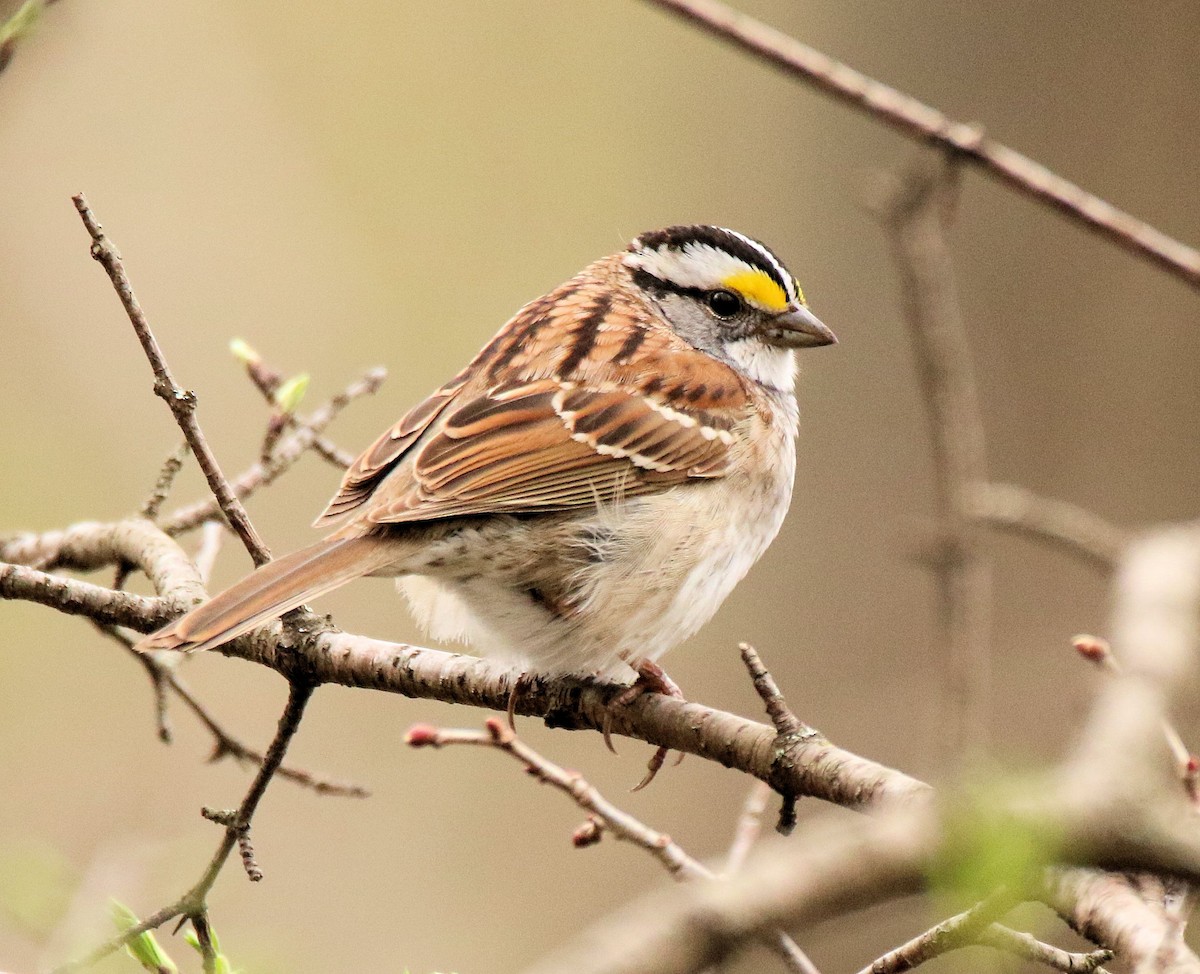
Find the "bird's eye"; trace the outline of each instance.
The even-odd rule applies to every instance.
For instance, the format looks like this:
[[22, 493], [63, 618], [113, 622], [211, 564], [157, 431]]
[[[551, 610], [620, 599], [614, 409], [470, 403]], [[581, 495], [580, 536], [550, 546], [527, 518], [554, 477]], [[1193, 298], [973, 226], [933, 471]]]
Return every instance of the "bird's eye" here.
[[708, 292], [706, 296], [706, 302], [711, 311], [718, 317], [724, 319], [730, 319], [739, 313], [743, 306], [742, 300], [733, 292], [725, 289], [719, 289]]

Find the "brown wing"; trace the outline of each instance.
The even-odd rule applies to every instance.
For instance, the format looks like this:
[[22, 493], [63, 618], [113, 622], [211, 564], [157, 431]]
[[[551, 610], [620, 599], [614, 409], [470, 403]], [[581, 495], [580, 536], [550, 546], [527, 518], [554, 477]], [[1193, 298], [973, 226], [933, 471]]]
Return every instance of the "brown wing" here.
[[635, 302], [622, 301], [595, 266], [519, 312], [461, 375], [408, 413], [355, 462], [318, 524], [356, 514], [355, 522], [392, 523], [482, 513], [559, 511], [661, 490], [688, 479], [719, 477], [725, 472], [740, 424], [753, 410], [743, 382], [733, 370], [691, 347]]
[[457, 377], [408, 412], [359, 456], [346, 472], [338, 491], [315, 521], [313, 526], [325, 526], [342, 519], [361, 506], [371, 495], [385, 476], [438, 417], [464, 385], [461, 377]]
[[615, 501], [622, 497], [658, 491], [688, 479], [719, 477], [725, 472], [734, 433], [720, 418], [672, 411], [650, 398], [621, 388], [583, 388], [554, 380], [542, 381], [495, 389], [448, 412], [440, 429], [417, 449], [411, 463], [399, 468], [370, 501], [366, 518], [375, 523], [393, 523], [457, 515], [557, 511]]

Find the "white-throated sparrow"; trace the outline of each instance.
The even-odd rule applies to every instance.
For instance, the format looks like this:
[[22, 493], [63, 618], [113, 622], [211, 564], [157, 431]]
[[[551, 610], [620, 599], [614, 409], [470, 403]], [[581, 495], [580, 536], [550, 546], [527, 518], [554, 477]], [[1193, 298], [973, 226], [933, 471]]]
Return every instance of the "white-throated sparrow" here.
[[614, 673], [653, 660], [704, 625], [776, 535], [791, 499], [797, 426], [793, 349], [834, 343], [834, 335], [810, 313], [792, 276], [766, 247], [736, 232], [712, 226], [675, 226], [641, 235], [623, 252], [602, 259], [519, 311], [462, 372], [403, 417], [356, 460], [317, 524], [337, 527], [324, 541], [273, 561], [138, 644], [139, 650], [212, 648], [360, 575], [397, 576], [420, 624], [438, 639], [459, 639], [534, 673]]

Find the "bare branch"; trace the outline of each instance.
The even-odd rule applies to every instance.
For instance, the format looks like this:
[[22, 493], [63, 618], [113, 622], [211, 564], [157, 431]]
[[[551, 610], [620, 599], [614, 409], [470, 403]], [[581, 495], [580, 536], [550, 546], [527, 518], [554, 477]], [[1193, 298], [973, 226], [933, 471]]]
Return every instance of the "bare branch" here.
[[[778, 686], [755, 649], [746, 643], [740, 643], [739, 650], [757, 692], [762, 700], [776, 730], [778, 750], [784, 751], [796, 743], [820, 739], [820, 732], [799, 720], [786, 702]], [[790, 834], [796, 823], [796, 794], [783, 792], [776, 830], [783, 835]]]
[[[648, 694], [615, 711], [608, 705], [626, 686], [592, 679], [535, 680], [517, 699], [517, 713], [544, 718], [549, 726], [600, 730], [608, 719], [615, 733], [696, 755], [748, 773], [771, 784], [779, 793], [816, 797], [859, 810], [923, 800], [932, 794], [927, 784], [838, 747], [818, 736], [780, 745], [775, 728], [725, 712], [657, 694]], [[516, 672], [488, 660], [340, 633], [319, 616], [302, 615], [286, 631], [279, 620], [224, 645], [216, 652], [253, 661], [288, 675], [298, 665], [315, 682], [342, 684], [505, 711]], [[122, 560], [134, 563], [148, 573], [161, 599], [144, 599], [72, 579], [45, 576], [61, 588], [40, 600], [64, 611], [85, 614], [147, 633], [206, 597], [195, 569], [177, 543], [147, 521], [84, 524], [42, 535], [22, 535], [0, 543], [0, 559], [23, 560], [44, 556], [71, 567], [94, 569]], [[81, 592], [95, 596], [86, 611], [76, 604]], [[24, 592], [0, 587], [0, 596], [24, 598]]]
[[946, 690], [947, 712], [953, 716], [950, 732], [946, 737], [960, 764], [983, 747], [986, 737], [991, 668], [990, 633], [991, 574], [969, 513], [968, 499], [974, 486], [987, 480], [984, 435], [967, 334], [961, 315], [945, 230], [957, 199], [956, 173], [949, 162], [931, 169], [917, 169], [895, 185], [876, 209], [889, 234], [900, 279], [901, 299], [915, 350], [918, 380], [929, 422], [941, 551], [933, 563], [938, 585], [938, 613], [940, 634], [949, 664]]
[[1040, 941], [1029, 934], [994, 924], [980, 933], [977, 943], [1006, 952], [1028, 961], [1045, 965], [1066, 974], [1108, 974], [1101, 965], [1114, 958], [1114, 952], [1103, 948], [1086, 952], [1071, 952]]
[[82, 193], [71, 197], [93, 241], [91, 254], [105, 269], [119, 297], [152, 368], [155, 378], [154, 392], [169, 406], [203, 472], [211, 490], [228, 522], [239, 537], [257, 566], [270, 561], [270, 553], [251, 523], [240, 501], [232, 491], [195, 417], [196, 396], [176, 384], [125, 272], [120, 254], [95, 217]]
[[[247, 374], [268, 403], [274, 404], [276, 393], [283, 381], [282, 373], [265, 363], [256, 351], [243, 343], [239, 343], [238, 353], [246, 368]], [[360, 396], [375, 393], [386, 378], [386, 370], [381, 367], [376, 367], [368, 372], [363, 382], [334, 397], [325, 408], [329, 413], [329, 418], [321, 425], [326, 425], [349, 403]], [[343, 471], [354, 462], [355, 455], [343, 450], [330, 440], [320, 435], [313, 437], [311, 448], [329, 462]], [[285, 428], [297, 429], [313, 425], [313, 419], [303, 420], [290, 413], [279, 414], [280, 432]], [[269, 464], [269, 460], [264, 457], [263, 464]]]
[[179, 473], [190, 450], [190, 445], [185, 441], [170, 454], [164, 462], [152, 491], [139, 510], [140, 515], [148, 520], [155, 520]]
[[[111, 626], [96, 625], [101, 632], [118, 643], [146, 669], [154, 690], [160, 739], [170, 744], [170, 734], [166, 720], [166, 695], [168, 690], [175, 694], [197, 718], [213, 737], [214, 746], [209, 761], [214, 762], [230, 757], [237, 761], [261, 766], [264, 760], [262, 753], [244, 743], [223, 727], [209, 710], [180, 678], [171, 665], [160, 658], [164, 654], [158, 653], [144, 654], [133, 650], [133, 640]], [[369, 797], [369, 792], [361, 786], [321, 776], [301, 768], [281, 765], [276, 773], [280, 777], [310, 789], [321, 795], [352, 797]]]
[[858, 974], [898, 974], [911, 970], [933, 958], [960, 948], [972, 945], [983, 931], [1017, 904], [1017, 897], [1001, 891], [966, 911], [948, 919], [908, 942], [882, 956], [862, 970]]
[[725, 874], [737, 872], [742, 866], [761, 833], [763, 816], [771, 791], [765, 782], [755, 781], [749, 790], [736, 826], [733, 840], [728, 851], [724, 867]]
[[967, 515], [989, 527], [1057, 545], [1103, 572], [1111, 572], [1129, 540], [1129, 535], [1090, 511], [1066, 502], [1044, 497], [1026, 488], [1011, 484], [997, 483], [978, 483], [970, 487], [965, 498]]
[[[237, 811], [219, 817], [225, 829], [223, 839], [199, 881], [175, 903], [165, 907], [96, 948], [83, 957], [56, 968], [53, 974], [66, 974], [88, 967], [124, 946], [145, 931], [157, 928], [175, 918], [191, 922], [200, 937], [202, 927], [207, 928], [207, 897], [235, 845], [241, 849], [251, 880], [262, 879], [248, 842], [249, 830], [257, 807], [270, 782], [280, 767], [289, 744], [296, 732], [314, 688], [312, 684], [304, 682], [290, 682], [288, 700], [265, 758]], [[211, 968], [209, 954], [205, 953], [205, 968]], [[255, 872], [249, 871], [252, 864]]]
[[[569, 771], [550, 761], [518, 738], [505, 722], [493, 717], [486, 721], [486, 731], [445, 730], [425, 725], [413, 726], [404, 738], [410, 746], [438, 748], [449, 745], [470, 745], [490, 747], [512, 756], [540, 781], [551, 785], [571, 797], [601, 829], [644, 849], [657, 859], [672, 877], [678, 880], [712, 880], [716, 877], [706, 866], [691, 857], [667, 835], [657, 832], [607, 800], [577, 772]], [[764, 935], [763, 941], [787, 963], [788, 969], [803, 974], [819, 974], [815, 966], [792, 939], [777, 929]]]
[[84, 581], [69, 579], [20, 565], [0, 563], [0, 598], [25, 600], [51, 606], [67, 614], [83, 615], [99, 623], [132, 627], [165, 625], [179, 614], [165, 601], [113, 590]]
[[1112, 950], [1102, 949], [1084, 953], [1069, 952], [1042, 942], [1026, 933], [1015, 931], [991, 921], [1004, 913], [1016, 903], [1012, 899], [1001, 896], [985, 901], [974, 908], [947, 920], [876, 960], [858, 974], [900, 974], [943, 954], [966, 947], [980, 945], [1006, 952], [1023, 959], [1043, 964], [1066, 974], [1104, 974], [1101, 965], [1114, 957]]
[[655, 5], [684, 17], [708, 32], [783, 70], [791, 77], [802, 80], [896, 128], [919, 141], [941, 147], [1030, 198], [1047, 205], [1129, 251], [1143, 257], [1192, 286], [1200, 288], [1200, 251], [1180, 242], [1052, 172], [1043, 165], [986, 136], [981, 128], [953, 121], [940, 112], [716, 0], [648, 0]]

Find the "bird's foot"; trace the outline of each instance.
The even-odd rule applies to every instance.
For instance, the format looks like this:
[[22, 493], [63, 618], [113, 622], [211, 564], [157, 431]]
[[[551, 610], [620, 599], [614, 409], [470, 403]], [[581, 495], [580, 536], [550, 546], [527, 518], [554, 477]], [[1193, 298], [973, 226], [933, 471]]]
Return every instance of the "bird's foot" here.
[[[637, 673], [636, 680], [612, 700], [605, 715], [602, 731], [604, 741], [609, 750], [616, 754], [611, 738], [612, 715], [616, 708], [627, 706], [647, 692], [653, 692], [683, 700], [684, 696], [678, 685], [655, 662], [645, 659], [629, 663]], [[648, 762], [646, 776], [631, 790], [636, 792], [647, 786], [663, 766], [670, 749], [659, 746]], [[684, 756], [681, 752], [675, 762], [676, 766]]]
[[515, 712], [518, 699], [533, 686], [537, 679], [534, 674], [522, 671], [514, 680], [510, 689], [507, 701], [506, 714], [509, 728], [515, 731]]

